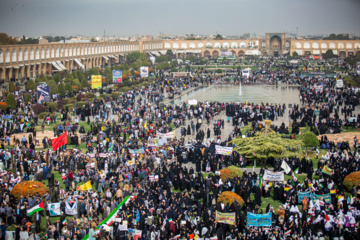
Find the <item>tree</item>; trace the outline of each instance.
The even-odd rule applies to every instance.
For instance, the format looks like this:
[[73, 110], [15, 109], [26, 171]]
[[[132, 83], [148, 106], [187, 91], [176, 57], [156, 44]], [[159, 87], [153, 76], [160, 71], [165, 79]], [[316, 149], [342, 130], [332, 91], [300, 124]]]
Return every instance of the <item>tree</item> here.
[[215, 40], [222, 40], [223, 39], [222, 35], [218, 34], [215, 36]]
[[231, 143], [235, 144], [234, 151], [238, 152], [240, 155], [244, 155], [246, 158], [253, 159], [283, 158], [286, 157], [293, 157], [298, 155], [299, 151], [301, 151], [302, 141], [293, 139], [282, 138], [282, 136], [273, 131], [269, 131], [266, 135], [265, 132], [257, 132], [254, 137], [238, 138], [232, 140]]
[[294, 57], [298, 57], [299, 56], [297, 52], [295, 50], [292, 55]]
[[84, 77], [85, 79], [85, 77], [82, 71], [78, 70], [76, 72], [77, 77], [75, 78], [78, 78], [81, 82]]
[[31, 79], [27, 82], [26, 87], [27, 92], [29, 90], [35, 90], [36, 89], [36, 85], [34, 81]]
[[0, 45], [12, 45], [17, 44], [17, 42], [15, 38], [9, 36], [5, 33], [0, 33]]
[[70, 73], [68, 73], [65, 78], [65, 82], [72, 82], [74, 79], [73, 75]]
[[54, 81], [57, 83], [61, 82], [61, 78], [59, 74], [60, 73], [56, 73], [54, 77]]
[[306, 149], [306, 154], [307, 152], [307, 148], [310, 147], [316, 147], [320, 145], [319, 141], [317, 137], [314, 133], [309, 131], [303, 134], [302, 134], [300, 138], [302, 142]]
[[169, 48], [166, 52], [166, 55], [170, 57], [174, 56], [173, 55], [173, 51], [170, 49]]
[[81, 82], [81, 86], [83, 89], [86, 88], [90, 87], [88, 82], [84, 77]]
[[50, 88], [50, 93], [51, 95], [59, 93], [58, 92], [58, 87], [54, 80], [50, 80], [47, 84]]
[[32, 98], [30, 94], [28, 92], [25, 96], [25, 103], [27, 104], [31, 99]]
[[178, 69], [176, 67], [172, 67], [174, 68], [171, 68], [171, 72], [178, 72]]
[[68, 93], [70, 96], [73, 92], [72, 85], [70, 83], [66, 83], [65, 86], [65, 91], [68, 91]]
[[325, 58], [327, 59], [332, 58], [334, 57], [333, 50], [332, 49], [328, 49], [325, 54]]
[[139, 51], [135, 51], [130, 53], [126, 56], [127, 61], [132, 62], [134, 62], [139, 59], [144, 60], [148, 59], [147, 58], [145, 53], [140, 53]]
[[65, 87], [63, 83], [60, 83], [58, 86], [58, 90], [59, 94], [61, 97], [65, 97]]
[[5, 101], [7, 104], [7, 105], [11, 107], [11, 109], [16, 109], [16, 101], [13, 94], [9, 93], [11, 94], [8, 94]]
[[10, 81], [9, 84], [9, 92], [15, 92], [16, 91], [16, 87], [14, 82]]

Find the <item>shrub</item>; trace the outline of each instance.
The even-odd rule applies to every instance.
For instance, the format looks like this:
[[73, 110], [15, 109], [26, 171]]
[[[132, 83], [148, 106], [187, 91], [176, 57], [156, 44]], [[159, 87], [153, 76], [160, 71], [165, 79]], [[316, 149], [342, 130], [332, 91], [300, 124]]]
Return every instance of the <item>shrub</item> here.
[[214, 72], [218, 73], [222, 73], [223, 72], [222, 69], [216, 69], [216, 71]]
[[58, 109], [62, 109], [62, 108], [66, 103], [67, 102], [63, 99], [59, 99], [56, 103], [57, 103], [57, 107]]
[[82, 101], [80, 100], [85, 99], [85, 95], [81, 93], [79, 93], [80, 94], [77, 94], [76, 98], [78, 101]]
[[76, 100], [72, 98], [67, 100], [67, 104], [74, 104]]
[[6, 102], [0, 102], [0, 109], [4, 110], [5, 111], [6, 110], [8, 106]]
[[71, 83], [66, 83], [65, 86], [65, 91], [68, 91], [68, 94], [72, 94], [73, 92], [72, 86]]
[[112, 92], [111, 95], [113, 98], [118, 98], [120, 93], [121, 92]]
[[47, 103], [47, 108], [52, 112], [54, 112], [57, 108], [58, 106], [56, 102], [51, 102]]
[[58, 92], [58, 87], [54, 80], [49, 80], [47, 84], [50, 88], [50, 93], [51, 95], [59, 93]]
[[41, 104], [38, 104], [38, 103], [34, 105], [33, 106], [32, 108], [35, 114], [39, 114], [45, 111], [45, 106]]
[[120, 82], [118, 84], [117, 82], [117, 87], [120, 88], [124, 87], [124, 83]]
[[91, 92], [87, 92], [89, 93], [86, 93], [87, 98], [95, 98], [96, 97], [95, 93]]
[[237, 167], [233, 166], [230, 166], [226, 168], [220, 170], [220, 177], [224, 183], [226, 181], [224, 180], [236, 178], [238, 175], [241, 179], [243, 174], [241, 169]]
[[49, 192], [49, 189], [43, 183], [36, 181], [23, 181], [25, 182], [21, 182], [15, 185], [11, 192], [17, 199], [21, 199], [20, 198], [22, 194], [24, 197], [29, 195], [32, 196], [38, 194], [42, 197], [46, 192]]
[[30, 94], [26, 94], [25, 97], [25, 104], [29, 104], [28, 103], [32, 98]]
[[7, 104], [7, 105], [11, 107], [11, 109], [15, 109], [16, 107], [16, 101], [13, 94], [8, 94], [5, 101]]
[[65, 97], [65, 87], [63, 83], [60, 83], [58, 86], [58, 90], [59, 94], [61, 97]]
[[244, 204], [244, 200], [238, 195], [237, 194], [230, 191], [223, 191], [219, 197], [218, 196], [217, 202], [221, 202], [225, 204], [225, 205], [229, 204], [229, 206], [236, 202], [242, 207]]
[[351, 192], [354, 186], [358, 186], [358, 185], [360, 182], [360, 171], [356, 172], [351, 173], [345, 177], [343, 184], [346, 190], [350, 192]]
[[132, 88], [128, 87], [124, 87], [119, 90], [122, 92], [127, 92]]
[[11, 92], [15, 92], [16, 91], [16, 87], [14, 83], [15, 82], [10, 81], [9, 84], [9, 91]]

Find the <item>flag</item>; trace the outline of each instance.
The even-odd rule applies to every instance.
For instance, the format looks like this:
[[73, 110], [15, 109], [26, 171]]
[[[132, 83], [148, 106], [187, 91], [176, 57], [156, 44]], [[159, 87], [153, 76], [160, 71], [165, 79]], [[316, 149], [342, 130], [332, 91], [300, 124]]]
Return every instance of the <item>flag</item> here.
[[296, 177], [298, 176], [299, 168], [297, 168], [297, 170], [296, 168], [294, 172]]
[[43, 203], [41, 200], [40, 204], [36, 205], [33, 207], [27, 210], [28, 217], [29, 216], [30, 216], [35, 213], [40, 211], [45, 210], [45, 208]]
[[285, 234], [287, 236], [291, 234], [291, 230], [287, 231], [283, 234]]
[[113, 151], [113, 144], [111, 144], [110, 149], [111, 154]]
[[287, 175], [291, 170], [291, 169], [285, 161], [284, 159], [281, 165], [281, 168], [283, 168]]
[[63, 225], [65, 225], [67, 220], [66, 221], [66, 217], [62, 222]]
[[308, 187], [312, 187], [312, 183], [308, 183]]
[[292, 188], [289, 187], [284, 187], [284, 191], [288, 191]]
[[326, 166], [324, 166], [322, 170], [322, 173], [329, 175], [332, 175], [334, 171], [334, 170]]
[[51, 140], [52, 146], [54, 151], [55, 151], [60, 147], [68, 143], [67, 134], [67, 132], [64, 132], [63, 134], [58, 137]]
[[145, 121], [144, 128], [147, 129], [147, 121]]
[[259, 181], [259, 187], [261, 191], [263, 187], [263, 182], [262, 177], [261, 175]]
[[296, 181], [298, 180], [297, 177], [296, 178], [294, 171], [292, 174], [293, 181], [297, 182]]
[[84, 184], [81, 185], [77, 187], [77, 190], [88, 191], [86, 190], [92, 189], [91, 183], [90, 180]]

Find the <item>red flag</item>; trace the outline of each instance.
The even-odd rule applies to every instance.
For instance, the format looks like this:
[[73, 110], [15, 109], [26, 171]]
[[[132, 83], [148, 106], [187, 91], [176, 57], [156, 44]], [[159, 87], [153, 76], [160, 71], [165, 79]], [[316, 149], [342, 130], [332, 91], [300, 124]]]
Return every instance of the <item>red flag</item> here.
[[54, 151], [55, 151], [60, 147], [68, 143], [67, 134], [67, 132], [64, 132], [63, 134], [58, 137], [51, 140], [52, 146]]

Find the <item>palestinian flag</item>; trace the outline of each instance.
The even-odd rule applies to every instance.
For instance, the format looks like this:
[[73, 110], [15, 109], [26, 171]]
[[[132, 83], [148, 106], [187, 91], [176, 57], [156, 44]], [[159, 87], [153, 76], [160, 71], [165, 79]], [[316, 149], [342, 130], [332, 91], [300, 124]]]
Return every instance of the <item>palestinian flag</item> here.
[[27, 210], [28, 217], [29, 216], [30, 216], [35, 213], [40, 211], [45, 210], [43, 202], [41, 200], [40, 204], [36, 205], [33, 207]]
[[62, 221], [63, 226], [64, 225], [65, 225], [67, 221], [66, 218]]

